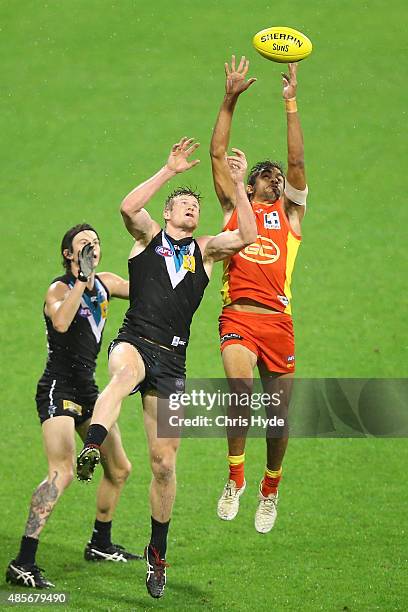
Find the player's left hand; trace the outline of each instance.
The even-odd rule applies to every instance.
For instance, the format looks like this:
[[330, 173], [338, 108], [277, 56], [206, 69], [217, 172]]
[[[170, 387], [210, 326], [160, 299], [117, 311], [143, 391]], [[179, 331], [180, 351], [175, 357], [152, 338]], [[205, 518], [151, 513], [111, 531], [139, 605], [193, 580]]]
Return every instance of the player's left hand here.
[[92, 244], [88, 243], [81, 250], [78, 255], [79, 273], [78, 277], [80, 281], [86, 282], [91, 275], [94, 269], [95, 265], [94, 248]]
[[188, 159], [200, 145], [200, 143], [194, 143], [194, 138], [183, 137], [180, 142], [173, 145], [166, 165], [172, 172], [181, 173], [195, 166], [200, 163], [200, 160], [195, 160], [189, 161]]
[[245, 154], [240, 150], [232, 147], [232, 151], [236, 154], [235, 155], [227, 156], [226, 158], [229, 168], [231, 177], [234, 183], [236, 184], [244, 181], [248, 166]]
[[288, 99], [296, 97], [297, 81], [297, 63], [288, 63], [289, 73], [289, 77], [286, 73], [281, 73], [283, 81], [283, 98]]

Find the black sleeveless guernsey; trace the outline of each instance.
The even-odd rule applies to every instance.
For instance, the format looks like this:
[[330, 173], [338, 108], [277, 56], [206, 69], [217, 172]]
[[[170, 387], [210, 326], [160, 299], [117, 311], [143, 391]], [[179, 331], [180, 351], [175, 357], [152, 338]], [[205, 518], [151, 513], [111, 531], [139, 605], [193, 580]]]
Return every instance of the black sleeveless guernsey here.
[[[47, 343], [48, 351], [46, 367], [44, 374], [59, 374], [65, 376], [70, 376], [93, 379], [96, 366], [96, 360], [101, 347], [103, 331], [107, 316], [109, 296], [108, 290], [99, 277], [95, 275], [95, 282], [92, 290], [86, 288], [82, 296], [80, 305], [68, 330], [64, 333], [57, 332], [53, 327], [51, 319], [44, 313], [47, 335]], [[53, 282], [60, 281], [72, 289], [76, 281], [75, 276], [70, 273], [53, 279]]]
[[142, 337], [172, 349], [178, 353], [184, 355], [188, 344], [192, 319], [200, 303], [209, 280], [204, 268], [200, 249], [197, 242], [192, 237], [176, 240], [172, 238], [162, 230], [152, 240], [143, 252], [128, 261], [130, 288], [130, 306], [126, 314], [123, 325], [119, 332], [118, 340], [134, 337]]

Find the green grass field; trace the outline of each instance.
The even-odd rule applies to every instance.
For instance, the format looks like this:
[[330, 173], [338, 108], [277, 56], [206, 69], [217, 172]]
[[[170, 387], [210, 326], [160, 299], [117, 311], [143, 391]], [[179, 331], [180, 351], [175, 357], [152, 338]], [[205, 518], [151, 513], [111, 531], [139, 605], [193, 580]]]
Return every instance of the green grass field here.
[[[17, 553], [32, 491], [47, 471], [33, 397], [45, 361], [45, 337], [41, 311], [46, 287], [60, 271], [59, 242], [67, 228], [82, 220], [94, 224], [102, 236], [103, 260], [101, 268], [125, 275], [131, 239], [122, 226], [118, 208], [124, 194], [163, 165], [170, 145], [185, 134], [201, 141], [200, 166], [182, 179], [203, 193], [201, 232], [218, 232], [222, 220], [212, 185], [208, 149], [213, 124], [224, 88], [223, 64], [232, 53], [248, 55], [257, 83], [239, 101], [231, 142], [245, 151], [250, 162], [269, 157], [286, 160], [285, 118], [281, 100], [280, 67], [257, 56], [250, 43], [253, 33], [270, 25], [290, 25], [305, 32], [314, 43], [313, 55], [299, 66], [298, 102], [304, 133], [310, 198], [293, 282], [298, 375], [305, 377], [407, 377], [406, 282], [407, 256], [404, 241], [408, 219], [403, 170], [407, 166], [404, 46], [407, 9], [404, 0], [336, 3], [332, 0], [274, 5], [256, 0], [146, 3], [128, 0], [66, 0], [59, 2], [3, 0], [0, 4], [2, 86], [0, 114], [2, 186], [1, 195], [3, 280], [1, 298], [2, 327], [1, 494], [2, 499], [0, 569]], [[224, 440], [184, 440], [178, 458], [178, 494], [170, 534], [168, 587], [163, 601], [150, 600], [144, 586], [145, 564], [90, 566], [81, 557], [93, 523], [96, 485], [73, 484], [58, 505], [41, 539], [38, 561], [60, 590], [70, 593], [69, 610], [261, 610], [406, 611], [408, 604], [405, 464], [408, 458], [406, 439], [337, 439], [296, 439], [291, 442], [286, 459], [278, 522], [272, 533], [263, 538], [253, 528], [257, 484], [264, 466], [264, 441], [251, 438], [247, 450], [247, 488], [238, 518], [230, 524], [218, 521], [214, 509], [226, 475]], [[114, 521], [114, 540], [141, 550], [149, 537], [148, 467], [139, 398], [125, 402], [119, 425], [133, 468]], [[217, 337], [220, 277], [218, 268], [194, 321], [187, 368], [191, 377], [222, 377]], [[125, 305], [116, 301], [105, 333], [104, 350], [121, 322]], [[102, 351], [97, 376], [101, 387], [107, 382], [106, 350]], [[150, 206], [154, 217], [160, 218], [165, 189]]]

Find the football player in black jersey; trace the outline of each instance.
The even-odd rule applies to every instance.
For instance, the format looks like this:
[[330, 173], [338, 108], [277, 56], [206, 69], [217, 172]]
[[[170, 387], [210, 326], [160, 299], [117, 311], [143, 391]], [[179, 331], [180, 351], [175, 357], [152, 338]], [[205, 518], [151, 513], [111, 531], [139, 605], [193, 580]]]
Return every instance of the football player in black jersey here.
[[[48, 588], [54, 586], [40, 571], [35, 560], [39, 537], [56, 503], [73, 478], [75, 451], [75, 430], [84, 440], [86, 435], [98, 393], [94, 378], [97, 356], [99, 352], [110, 297], [129, 298], [129, 283], [118, 275], [108, 272], [94, 274], [101, 255], [98, 233], [89, 224], [81, 224], [69, 229], [62, 240], [61, 251], [66, 274], [53, 280], [46, 294], [44, 312], [47, 333], [48, 353], [46, 368], [38, 384], [36, 399], [48, 464], [48, 476], [33, 493], [27, 521], [18, 556], [7, 567], [6, 580], [17, 585], [39, 588]], [[112, 517], [123, 486], [131, 470], [131, 465], [124, 451], [118, 426], [114, 424], [100, 449], [104, 475], [98, 490], [95, 526], [92, 537], [84, 552], [85, 559], [91, 561], [126, 561], [140, 557], [111, 542], [110, 534]]]
[[188, 161], [199, 145], [188, 138], [184, 138], [173, 146], [166, 164], [153, 176], [134, 189], [123, 201], [121, 211], [127, 229], [136, 240], [129, 257], [130, 305], [117, 339], [111, 344], [109, 362], [111, 381], [98, 398], [85, 446], [77, 461], [78, 479], [90, 481], [95, 465], [99, 462], [101, 445], [119, 416], [121, 401], [135, 389], [142, 393], [144, 421], [149, 450], [152, 475], [150, 494], [152, 531], [150, 543], [145, 550], [147, 569], [146, 585], [150, 596], [157, 598], [163, 595], [166, 579], [166, 554], [167, 534], [176, 491], [175, 465], [179, 439], [157, 437], [158, 398], [183, 389], [185, 373], [185, 359], [192, 317], [199, 305], [210, 276], [214, 262], [230, 256], [256, 240], [257, 231], [254, 216], [246, 194], [244, 179], [247, 166], [244, 153], [236, 149], [228, 161], [236, 192], [239, 229], [212, 236], [201, 236], [195, 240], [192, 235], [198, 225], [200, 210], [199, 195], [189, 189], [179, 188], [167, 198], [164, 209], [165, 230], [153, 219], [144, 207], [154, 195], [168, 180], [198, 164], [200, 160]]

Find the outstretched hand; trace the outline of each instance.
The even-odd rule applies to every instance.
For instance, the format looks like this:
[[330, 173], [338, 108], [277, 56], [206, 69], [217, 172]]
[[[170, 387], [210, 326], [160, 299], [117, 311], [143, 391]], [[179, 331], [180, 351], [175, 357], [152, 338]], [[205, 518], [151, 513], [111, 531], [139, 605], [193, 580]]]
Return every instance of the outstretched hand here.
[[234, 183], [236, 184], [244, 181], [248, 166], [245, 154], [240, 150], [232, 147], [232, 151], [236, 154], [235, 155], [227, 156], [226, 158], [229, 168], [231, 177]]
[[283, 87], [283, 98], [288, 99], [296, 97], [297, 81], [297, 63], [289, 63], [288, 65], [289, 71], [289, 75], [282, 73]]
[[239, 96], [243, 92], [247, 90], [257, 79], [253, 78], [246, 80], [246, 76], [249, 68], [249, 60], [247, 60], [245, 56], [242, 56], [237, 69], [236, 64], [235, 55], [232, 55], [231, 62], [231, 68], [227, 62], [223, 65], [225, 66], [226, 82], [225, 88], [226, 90], [226, 94]]
[[188, 159], [200, 145], [200, 143], [194, 143], [194, 138], [183, 137], [179, 142], [173, 145], [166, 165], [170, 171], [177, 173], [181, 173], [199, 164], [201, 160], [195, 160], [189, 161]]

